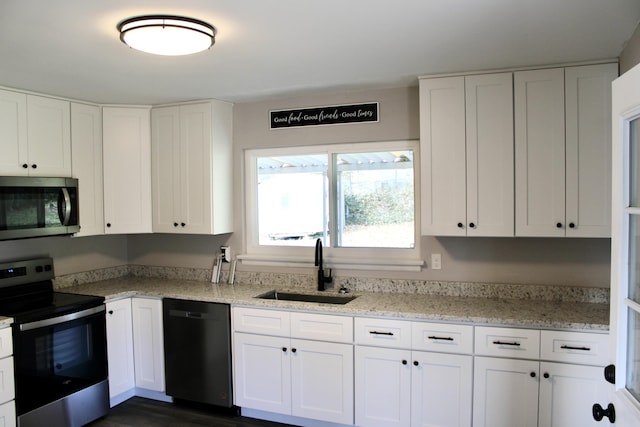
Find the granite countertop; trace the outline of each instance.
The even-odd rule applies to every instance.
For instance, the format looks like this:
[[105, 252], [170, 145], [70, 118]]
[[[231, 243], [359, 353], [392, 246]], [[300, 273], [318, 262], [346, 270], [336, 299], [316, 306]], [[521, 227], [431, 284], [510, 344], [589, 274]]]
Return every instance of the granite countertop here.
[[[509, 299], [474, 297], [432, 295], [408, 293], [354, 292], [359, 298], [343, 305], [259, 299], [254, 297], [273, 289], [283, 291], [288, 289], [276, 286], [245, 284], [213, 284], [208, 282], [188, 280], [133, 277], [124, 277], [66, 287], [58, 291], [103, 296], [108, 301], [134, 296], [163, 297], [225, 303], [247, 306], [301, 310], [360, 316], [385, 316], [408, 319], [548, 329], [609, 331], [609, 305], [601, 303], [571, 302], [523, 299]], [[308, 289], [294, 288], [293, 292], [318, 293]], [[337, 293], [333, 288], [324, 293]]]

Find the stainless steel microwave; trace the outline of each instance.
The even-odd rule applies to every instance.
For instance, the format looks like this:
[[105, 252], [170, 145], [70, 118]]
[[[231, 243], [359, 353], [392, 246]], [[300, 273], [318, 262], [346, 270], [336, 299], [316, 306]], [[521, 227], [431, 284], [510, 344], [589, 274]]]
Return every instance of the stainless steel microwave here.
[[0, 240], [6, 240], [72, 234], [79, 231], [78, 192], [78, 180], [73, 178], [41, 177], [15, 177], [0, 177]]

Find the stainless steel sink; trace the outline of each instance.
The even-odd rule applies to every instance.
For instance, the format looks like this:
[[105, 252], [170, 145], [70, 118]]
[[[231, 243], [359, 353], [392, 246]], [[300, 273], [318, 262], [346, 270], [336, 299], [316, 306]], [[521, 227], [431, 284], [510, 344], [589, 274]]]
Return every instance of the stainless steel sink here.
[[333, 304], [345, 304], [357, 298], [357, 296], [330, 295], [297, 293], [293, 292], [284, 292], [273, 290], [257, 296], [255, 298], [264, 299], [307, 302]]

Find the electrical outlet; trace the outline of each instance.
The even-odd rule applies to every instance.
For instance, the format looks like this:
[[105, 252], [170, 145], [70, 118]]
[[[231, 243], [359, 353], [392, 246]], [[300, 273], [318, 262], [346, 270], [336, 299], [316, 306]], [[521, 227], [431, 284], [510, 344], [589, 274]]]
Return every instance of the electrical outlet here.
[[437, 253], [435, 253], [431, 255], [431, 269], [435, 270], [439, 270], [442, 268], [441, 261], [441, 254]]
[[225, 262], [230, 262], [231, 256], [230, 251], [230, 247], [228, 246], [221, 246], [220, 248], [222, 255], [222, 261]]

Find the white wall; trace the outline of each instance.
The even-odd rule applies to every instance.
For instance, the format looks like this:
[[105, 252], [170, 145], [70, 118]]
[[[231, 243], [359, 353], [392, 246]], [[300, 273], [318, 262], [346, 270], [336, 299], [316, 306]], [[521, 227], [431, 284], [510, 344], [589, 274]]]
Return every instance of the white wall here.
[[[234, 108], [234, 180], [237, 191], [235, 200], [236, 218], [236, 231], [227, 242], [236, 250], [243, 246], [243, 182], [243, 151], [249, 148], [257, 148], [334, 143], [343, 143], [385, 140], [419, 139], [419, 111], [418, 92], [417, 87], [368, 91], [335, 93], [250, 103], [236, 104]], [[425, 270], [420, 273], [410, 273], [363, 271], [337, 271], [337, 274], [376, 277], [409, 278], [435, 280], [567, 285], [576, 286], [609, 287], [609, 239], [462, 238], [444, 238], [422, 237], [423, 260], [430, 260], [431, 253], [442, 253], [442, 270]], [[380, 123], [269, 130], [269, 110], [355, 103], [380, 102]], [[263, 267], [238, 266], [245, 270], [267, 269]], [[266, 270], [275, 271], [279, 269], [272, 268]]]

